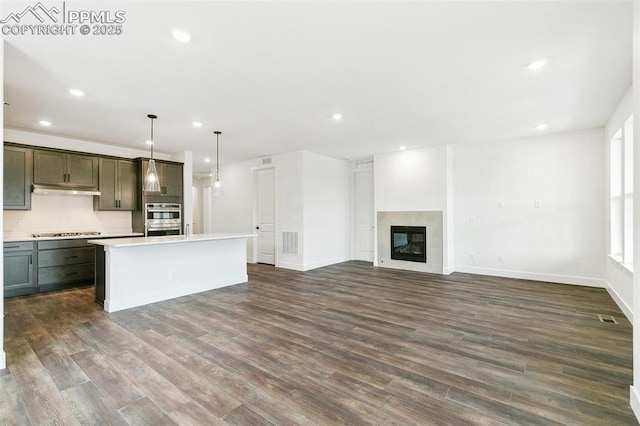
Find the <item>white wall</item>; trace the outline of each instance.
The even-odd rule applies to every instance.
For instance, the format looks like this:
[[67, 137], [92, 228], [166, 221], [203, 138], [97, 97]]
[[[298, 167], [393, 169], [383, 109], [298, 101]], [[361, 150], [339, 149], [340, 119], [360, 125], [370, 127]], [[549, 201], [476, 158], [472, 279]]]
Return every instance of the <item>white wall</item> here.
[[[212, 199], [212, 211], [213, 232], [230, 232], [253, 233], [256, 225], [255, 210], [257, 169], [273, 167], [275, 172], [276, 256], [276, 266], [289, 269], [304, 270], [348, 260], [349, 238], [349, 175], [348, 162], [302, 151], [271, 156], [271, 164], [263, 166], [260, 158], [258, 159], [221, 166], [221, 179], [225, 194]], [[284, 254], [281, 243], [283, 232], [297, 232], [299, 236], [298, 254]], [[248, 261], [257, 262], [256, 240], [251, 238], [248, 243]], [[336, 227], [338, 232], [343, 232], [344, 238], [335, 238]]]
[[[605, 146], [605, 151], [603, 159], [604, 172], [605, 176], [603, 205], [605, 206], [605, 217], [606, 219], [605, 234], [606, 239], [605, 248], [609, 253], [611, 224], [610, 209], [610, 142], [615, 133], [623, 126], [625, 122], [633, 112], [633, 90], [630, 88], [606, 124], [604, 132]], [[632, 272], [615, 260], [607, 256], [606, 260], [605, 279], [607, 283], [607, 290], [630, 321], [632, 321], [633, 291], [633, 276]]]
[[[640, 1], [634, 0], [633, 5], [633, 86], [634, 142], [634, 171], [634, 188], [640, 188], [640, 173], [636, 173], [640, 168], [640, 125], [640, 81]], [[630, 394], [630, 404], [636, 416], [640, 420], [640, 315], [635, 315], [633, 321], [633, 383]], [[634, 262], [636, 266], [640, 265], [640, 220], [640, 215], [636, 212], [640, 212], [640, 191], [635, 190], [633, 207], [635, 212], [634, 219]], [[635, 313], [640, 311], [640, 290], [633, 293], [633, 302], [632, 309]], [[635, 273], [633, 283], [634, 288], [640, 288], [640, 274]]]
[[193, 184], [192, 190], [193, 210], [193, 217], [192, 221], [193, 225], [193, 234], [199, 234], [204, 233], [204, 219], [203, 215], [204, 209], [204, 183], [205, 179], [210, 180], [210, 178], [194, 177], [192, 184]]
[[[445, 145], [439, 145], [420, 149], [401, 151], [374, 156], [374, 210], [377, 218], [377, 213], [383, 211], [443, 211], [443, 264], [446, 268], [445, 273], [452, 272], [448, 269], [452, 262], [448, 257], [453, 251], [450, 240], [452, 236], [447, 233], [453, 229], [451, 223], [450, 198], [451, 174], [448, 170], [451, 160], [452, 151]], [[378, 266], [378, 250], [376, 237], [374, 252], [374, 265]]]
[[[296, 270], [304, 270], [304, 253], [305, 241], [303, 217], [304, 212], [303, 201], [303, 150], [290, 153], [273, 156], [273, 163], [275, 167], [276, 231], [276, 266]], [[281, 242], [283, 232], [299, 232], [298, 254], [284, 254]]]
[[193, 233], [193, 189], [193, 153], [190, 151], [184, 151], [174, 156], [174, 160], [183, 163], [183, 199], [182, 203], [183, 207], [182, 232], [186, 233], [186, 225], [188, 224], [190, 228], [190, 232]]
[[[605, 264], [604, 193], [604, 144], [602, 128], [533, 138], [522, 140], [473, 145], [454, 146], [455, 261], [456, 271], [604, 287]], [[504, 262], [499, 261], [498, 256], [504, 256]]]
[[[254, 233], [253, 220], [253, 183], [252, 168], [259, 164], [258, 159], [226, 165], [221, 167], [220, 177], [224, 195], [217, 197], [211, 197], [211, 232]], [[256, 262], [253, 256], [254, 238], [248, 238], [247, 243], [247, 256], [249, 262]], [[205, 184], [206, 190], [210, 190], [210, 185]]]
[[303, 249], [304, 261], [303, 269], [306, 270], [350, 260], [349, 251], [350, 232], [349, 223], [349, 163], [344, 160], [339, 160], [309, 152], [303, 152], [303, 227], [304, 245]]

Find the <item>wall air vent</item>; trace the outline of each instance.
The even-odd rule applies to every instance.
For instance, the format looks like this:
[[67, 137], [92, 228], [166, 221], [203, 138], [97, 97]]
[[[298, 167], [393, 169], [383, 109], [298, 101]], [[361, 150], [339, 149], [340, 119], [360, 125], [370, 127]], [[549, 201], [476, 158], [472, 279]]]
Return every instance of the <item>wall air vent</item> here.
[[282, 231], [282, 244], [283, 254], [292, 255], [298, 255], [299, 251], [298, 250], [298, 231]]
[[262, 158], [262, 165], [268, 165], [272, 164], [272, 158], [270, 157], [265, 157], [267, 158]]

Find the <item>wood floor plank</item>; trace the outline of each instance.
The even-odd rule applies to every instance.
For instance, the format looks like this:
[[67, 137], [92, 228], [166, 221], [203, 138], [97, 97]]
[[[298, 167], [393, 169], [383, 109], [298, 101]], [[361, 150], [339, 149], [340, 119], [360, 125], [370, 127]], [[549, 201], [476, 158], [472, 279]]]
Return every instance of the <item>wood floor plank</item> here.
[[119, 413], [116, 406], [114, 406], [111, 399], [97, 388], [94, 383], [89, 381], [64, 391], [65, 399], [80, 424], [85, 425], [93, 425], [97, 426], [107, 424], [117, 426], [124, 426], [128, 424], [126, 420]]
[[[93, 301], [92, 287], [5, 299], [5, 346], [9, 369], [0, 373], [0, 424], [143, 424], [218, 425], [231, 424], [324, 425], [328, 424], [469, 425], [638, 424], [629, 406], [629, 387], [632, 382], [632, 327], [604, 289], [457, 273], [446, 276], [372, 267], [370, 263], [354, 261], [303, 272], [286, 270], [266, 265], [247, 265], [250, 282], [109, 314]], [[602, 324], [597, 317], [598, 313], [616, 316], [619, 324]]]
[[10, 425], [24, 425], [30, 423], [23, 401], [19, 394], [14, 377], [10, 374], [0, 375], [0, 424], [9, 426]]
[[17, 391], [24, 405], [27, 414], [32, 424], [78, 424], [60, 392], [55, 384], [25, 339], [15, 339], [5, 343], [5, 349], [8, 355], [8, 361], [11, 366], [11, 372], [15, 379]]

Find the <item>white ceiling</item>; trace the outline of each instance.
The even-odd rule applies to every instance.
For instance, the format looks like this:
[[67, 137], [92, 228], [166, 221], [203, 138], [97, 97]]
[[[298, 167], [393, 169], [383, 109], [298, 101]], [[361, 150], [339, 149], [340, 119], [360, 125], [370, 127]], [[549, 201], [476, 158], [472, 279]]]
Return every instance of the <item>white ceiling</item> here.
[[[4, 69], [5, 126], [143, 149], [149, 136], [148, 112], [158, 114], [155, 126], [156, 149], [163, 152], [194, 151], [194, 172], [207, 172], [211, 166], [202, 162], [205, 157], [215, 158], [215, 130], [222, 130], [220, 164], [302, 149], [339, 158], [361, 158], [398, 149], [401, 144], [410, 148], [447, 143], [480, 143], [603, 126], [631, 84], [632, 36], [632, 3], [612, 1], [378, 2], [203, 2], [170, 1], [156, 2], [65, 2], [68, 8], [127, 12], [122, 36], [5, 36]], [[2, 17], [36, 2], [2, 2]], [[170, 33], [175, 27], [188, 31], [193, 38], [186, 44], [178, 43]], [[548, 58], [547, 66], [534, 73], [525, 65], [541, 57]], [[81, 88], [87, 95], [76, 99], [67, 92], [71, 88]], [[53, 125], [44, 130], [37, 122], [47, 118]], [[345, 115], [341, 122], [330, 118], [335, 111]], [[534, 127], [543, 121], [549, 127], [541, 132]], [[201, 128], [192, 127], [193, 120], [204, 122]]]

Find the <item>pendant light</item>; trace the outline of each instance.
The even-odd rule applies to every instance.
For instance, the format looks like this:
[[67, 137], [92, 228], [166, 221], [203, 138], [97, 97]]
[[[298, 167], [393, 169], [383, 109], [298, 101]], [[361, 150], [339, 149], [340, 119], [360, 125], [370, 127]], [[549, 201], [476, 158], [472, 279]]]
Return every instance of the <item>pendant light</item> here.
[[220, 180], [219, 157], [219, 136], [221, 133], [221, 131], [214, 131], [214, 134], [216, 134], [216, 169], [215, 176], [212, 183], [212, 188], [211, 190], [212, 196], [219, 196], [223, 195], [223, 190], [222, 185]]
[[143, 192], [161, 192], [161, 186], [160, 188], [159, 177], [156, 168], [155, 162], [153, 158], [154, 137], [153, 134], [153, 122], [157, 117], [156, 115], [150, 114], [146, 116], [151, 119], [151, 138], [149, 142], [151, 146], [151, 157], [148, 163], [148, 167], [145, 176], [143, 186]]

